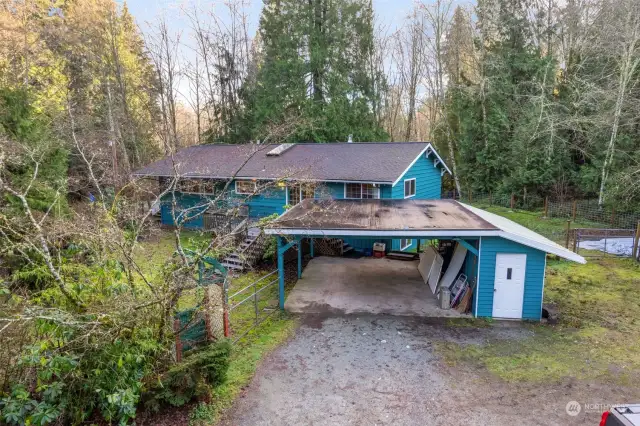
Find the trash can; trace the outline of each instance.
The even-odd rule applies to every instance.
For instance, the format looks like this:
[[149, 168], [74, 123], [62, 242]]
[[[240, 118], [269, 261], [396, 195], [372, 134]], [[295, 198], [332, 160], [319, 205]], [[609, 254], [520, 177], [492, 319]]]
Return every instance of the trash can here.
[[443, 309], [450, 309], [450, 290], [447, 288], [441, 288], [440, 291], [440, 307]]

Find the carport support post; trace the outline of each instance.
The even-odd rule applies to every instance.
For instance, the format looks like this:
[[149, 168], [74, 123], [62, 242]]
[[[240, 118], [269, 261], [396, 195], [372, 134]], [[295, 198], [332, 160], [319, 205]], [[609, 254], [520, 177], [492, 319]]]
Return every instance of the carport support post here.
[[297, 241], [297, 263], [298, 279], [302, 278], [301, 277], [302, 271], [302, 238], [298, 238]]
[[[314, 239], [312, 238], [309, 239], [310, 249], [310, 257], [313, 258], [314, 256]], [[639, 221], [639, 225], [640, 227], [640, 223]]]
[[283, 237], [278, 236], [276, 237], [277, 243], [277, 258], [279, 281], [279, 305], [280, 309], [284, 309], [285, 296], [284, 285], [285, 281], [284, 260], [283, 241]]

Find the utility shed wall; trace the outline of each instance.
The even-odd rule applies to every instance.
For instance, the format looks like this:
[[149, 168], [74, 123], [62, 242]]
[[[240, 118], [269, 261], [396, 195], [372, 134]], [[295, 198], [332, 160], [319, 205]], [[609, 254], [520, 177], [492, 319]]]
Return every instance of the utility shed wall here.
[[545, 252], [499, 237], [482, 237], [480, 245], [479, 280], [477, 299], [477, 307], [475, 307], [478, 317], [492, 317], [496, 260], [496, 255], [500, 253], [527, 254], [523, 303], [522, 319], [540, 320], [541, 316], [546, 257]]

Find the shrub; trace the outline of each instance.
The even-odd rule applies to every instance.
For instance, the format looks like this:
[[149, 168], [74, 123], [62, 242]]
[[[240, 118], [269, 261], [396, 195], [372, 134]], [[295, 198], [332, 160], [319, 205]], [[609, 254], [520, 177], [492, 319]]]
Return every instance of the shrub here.
[[228, 340], [221, 340], [204, 348], [194, 351], [185, 357], [184, 361], [174, 366], [165, 373], [156, 387], [150, 390], [146, 398], [145, 405], [156, 410], [163, 401], [174, 406], [181, 406], [195, 398], [207, 395], [210, 387], [220, 385], [225, 382], [229, 365], [229, 357], [231, 350], [231, 346]]

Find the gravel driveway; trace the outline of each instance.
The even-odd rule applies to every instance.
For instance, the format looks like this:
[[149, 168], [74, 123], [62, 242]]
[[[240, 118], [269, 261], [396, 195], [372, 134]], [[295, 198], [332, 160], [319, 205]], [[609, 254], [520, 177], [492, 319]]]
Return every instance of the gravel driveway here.
[[[382, 425], [538, 425], [599, 424], [599, 414], [594, 412], [573, 417], [566, 415], [565, 406], [571, 400], [593, 401], [593, 388], [588, 384], [575, 382], [552, 386], [507, 384], [471, 367], [453, 367], [445, 365], [435, 353], [434, 344], [440, 341], [450, 340], [473, 344], [488, 338], [519, 339], [531, 332], [517, 325], [485, 328], [453, 327], [431, 324], [417, 318], [382, 317], [336, 317], [323, 319], [306, 317], [294, 337], [268, 357], [259, 369], [254, 379], [222, 421], [226, 425]], [[614, 393], [602, 397], [613, 397]]]

